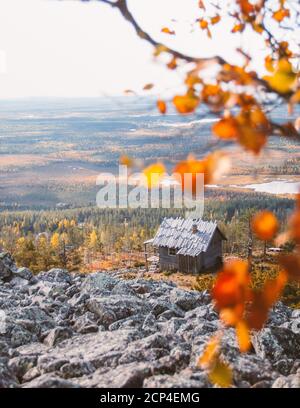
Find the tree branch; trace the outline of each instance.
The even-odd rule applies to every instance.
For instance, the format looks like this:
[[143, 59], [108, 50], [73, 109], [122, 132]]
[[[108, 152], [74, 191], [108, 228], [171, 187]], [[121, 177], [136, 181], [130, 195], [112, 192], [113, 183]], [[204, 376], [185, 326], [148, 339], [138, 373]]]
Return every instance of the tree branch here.
[[[214, 64], [224, 65], [227, 64], [232, 65], [223, 58], [223, 57], [216, 55], [212, 57], [194, 57], [183, 53], [168, 47], [161, 43], [155, 40], [152, 36], [142, 29], [130, 11], [128, 7], [127, 0], [118, 0], [114, 2], [109, 0], [96, 0], [103, 3], [108, 4], [114, 8], [117, 8], [126, 21], [130, 23], [139, 37], [154, 46], [155, 48], [164, 47], [165, 50], [174, 57], [185, 61], [189, 63], [194, 63], [199, 65]], [[264, 88], [266, 92], [270, 93], [274, 93], [274, 91], [265, 80], [256, 76], [255, 81]], [[286, 97], [290, 97], [290, 95], [282, 95], [282, 97]], [[89, 0], [82, 0], [85, 1], [91, 1]]]
[[133, 16], [129, 9], [127, 4], [127, 0], [119, 0], [112, 2], [109, 0], [97, 0], [100, 2], [106, 3], [119, 10], [122, 16], [132, 25], [135, 30], [137, 35], [142, 39], [145, 40], [155, 47], [163, 46], [167, 52], [171, 54], [176, 58], [184, 60], [187, 62], [203, 63], [208, 62], [215, 62], [221, 64], [225, 64], [226, 62], [222, 57], [218, 56], [207, 58], [197, 58], [187, 55], [175, 50], [165, 46], [165, 45], [155, 40], [146, 32], [142, 29]]

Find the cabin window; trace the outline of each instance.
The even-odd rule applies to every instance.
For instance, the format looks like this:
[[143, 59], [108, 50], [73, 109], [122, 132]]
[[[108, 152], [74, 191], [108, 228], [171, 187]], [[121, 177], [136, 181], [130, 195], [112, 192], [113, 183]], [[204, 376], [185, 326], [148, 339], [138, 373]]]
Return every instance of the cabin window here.
[[176, 249], [174, 248], [169, 248], [169, 250], [168, 254], [172, 256], [175, 256], [176, 254]]

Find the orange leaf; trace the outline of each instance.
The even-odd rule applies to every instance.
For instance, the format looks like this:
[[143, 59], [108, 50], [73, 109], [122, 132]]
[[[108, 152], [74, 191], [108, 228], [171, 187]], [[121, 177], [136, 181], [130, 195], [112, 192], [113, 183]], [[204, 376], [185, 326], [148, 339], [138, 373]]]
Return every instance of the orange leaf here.
[[171, 30], [167, 27], [165, 27], [161, 29], [161, 32], [171, 35], [175, 35], [175, 31], [173, 30]]
[[218, 23], [221, 19], [220, 15], [217, 15], [211, 18], [211, 24], [214, 25]]
[[251, 150], [254, 154], [258, 154], [266, 143], [267, 139], [266, 134], [263, 132], [258, 132], [252, 128], [250, 127], [244, 127], [244, 128], [241, 132], [239, 138], [239, 143], [247, 150]]
[[200, 27], [203, 31], [204, 30], [208, 28], [208, 22], [205, 20], [201, 19], [199, 22]]
[[253, 29], [258, 33], [261, 34], [264, 32], [264, 27], [260, 24], [256, 24], [254, 21], [252, 24]]
[[233, 309], [238, 305], [244, 304], [247, 299], [248, 293], [248, 289], [250, 282], [250, 278], [248, 270], [248, 262], [241, 260], [232, 260], [234, 261], [227, 262], [222, 270], [218, 275], [214, 286], [212, 290], [212, 296], [215, 302], [216, 302], [216, 306], [219, 310], [229, 308]]
[[241, 10], [244, 15], [249, 16], [254, 10], [254, 6], [248, 1], [250, 0], [238, 0], [238, 2], [240, 5]]
[[182, 114], [185, 114], [194, 112], [197, 107], [200, 103], [199, 98], [192, 94], [187, 93], [186, 95], [180, 96], [178, 95], [173, 98], [173, 102], [178, 112]]
[[262, 328], [268, 317], [268, 310], [269, 310], [264, 301], [264, 299], [261, 292], [258, 292], [253, 294], [253, 299], [249, 307], [249, 312], [247, 316], [247, 323], [249, 327], [256, 330], [260, 330]]
[[251, 340], [250, 335], [249, 328], [247, 324], [244, 320], [242, 320], [237, 323], [236, 327], [236, 331], [239, 347], [241, 352], [247, 352], [251, 347]]
[[243, 301], [243, 297], [241, 291], [241, 287], [238, 283], [234, 275], [230, 273], [221, 272], [218, 277], [216, 282], [213, 288], [212, 294], [217, 306], [219, 309], [226, 308], [230, 308]]
[[273, 13], [273, 19], [279, 22], [280, 22], [285, 18], [290, 16], [290, 11], [287, 9], [282, 8]]
[[255, 107], [250, 110], [246, 108], [242, 110], [240, 114], [235, 118], [238, 122], [239, 126], [239, 143], [247, 150], [251, 150], [253, 153], [258, 154], [267, 141], [267, 136], [269, 135], [271, 128], [267, 118], [260, 108]]
[[[225, 153], [217, 151], [208, 155], [202, 160], [196, 160], [193, 155], [188, 156], [187, 160], [178, 163], [173, 172], [178, 176], [177, 179], [181, 184], [183, 189], [187, 188], [189, 190], [195, 195], [197, 191], [197, 183], [200, 181], [197, 175], [202, 174], [204, 175], [204, 184], [208, 184], [215, 181], [228, 170], [230, 165], [228, 159], [227, 155]], [[190, 174], [191, 180], [190, 179], [191, 185], [185, 185], [186, 180], [185, 179], [185, 174]]]
[[288, 58], [292, 57], [293, 55], [292, 51], [289, 48], [289, 43], [286, 41], [281, 41], [279, 44], [279, 54]]
[[160, 113], [165, 114], [167, 111], [167, 106], [165, 102], [161, 100], [158, 100], [157, 103], [158, 111], [159, 109]]
[[[190, 190], [193, 194], [197, 193], [198, 184], [200, 180], [197, 176], [199, 174], [205, 174], [206, 163], [204, 161], [200, 161], [196, 160], [193, 156], [189, 156], [186, 161], [183, 161], [177, 164], [174, 170], [177, 179], [181, 184], [183, 190]], [[186, 180], [185, 175], [190, 174], [191, 180]], [[185, 184], [188, 182], [190, 184]], [[205, 178], [204, 181], [205, 183]]]
[[198, 75], [197, 75], [193, 72], [189, 73], [188, 72], [186, 79], [185, 78], [185, 83], [188, 87], [188, 88], [192, 89], [196, 84], [200, 84], [202, 81], [199, 77]]
[[220, 345], [220, 335], [217, 334], [212, 337], [211, 338], [207, 344], [202, 355], [199, 358], [197, 365], [204, 369], [205, 369], [212, 365], [217, 357], [219, 353]]
[[177, 68], [177, 61], [175, 57], [173, 57], [169, 63], [168, 62], [167, 67], [172, 70], [173, 70]]
[[261, 211], [254, 216], [252, 220], [252, 228], [257, 237], [262, 240], [267, 241], [271, 240], [277, 232], [279, 227], [277, 218], [275, 216], [272, 212], [268, 211]]
[[247, 322], [250, 328], [260, 330], [263, 326], [267, 320], [270, 307], [272, 307], [275, 302], [278, 301], [281, 295], [287, 281], [287, 277], [286, 273], [282, 270], [275, 279], [271, 280], [267, 280], [263, 287], [261, 291], [255, 292], [253, 294], [253, 299], [250, 304], [248, 313], [247, 318]]
[[253, 300], [250, 305], [247, 317], [247, 323], [252, 329], [259, 330], [263, 327], [268, 317], [269, 310], [279, 299], [286, 284], [287, 280], [287, 276], [285, 272], [281, 271], [275, 279], [271, 279], [267, 280], [263, 287], [260, 291], [253, 293]]
[[202, 98], [204, 103], [208, 104], [213, 111], [218, 111], [223, 110], [225, 105], [231, 96], [229, 92], [223, 90], [219, 85], [211, 84], [205, 84], [203, 87], [202, 94]]
[[237, 24], [233, 27], [231, 31], [232, 33], [241, 32], [244, 30], [245, 26], [245, 24], [239, 23]]
[[222, 119], [214, 125], [212, 129], [213, 131], [219, 138], [224, 139], [234, 139], [238, 138], [239, 134], [238, 122], [237, 122], [235, 118], [231, 117], [227, 118]]
[[226, 325], [231, 326], [236, 326], [237, 323], [242, 319], [245, 309], [244, 303], [240, 303], [233, 307], [229, 308], [224, 308], [220, 310], [220, 318]]

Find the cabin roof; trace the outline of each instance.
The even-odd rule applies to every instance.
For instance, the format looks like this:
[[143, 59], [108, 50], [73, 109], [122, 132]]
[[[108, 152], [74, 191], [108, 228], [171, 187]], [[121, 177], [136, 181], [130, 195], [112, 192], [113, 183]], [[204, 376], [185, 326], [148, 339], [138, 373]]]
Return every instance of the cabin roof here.
[[[167, 218], [164, 218], [152, 242], [153, 246], [160, 247], [177, 248], [177, 254], [192, 256], [197, 256], [202, 252], [206, 252], [209, 246], [211, 240], [216, 230], [220, 232], [222, 239], [226, 239], [225, 237], [219, 229], [217, 223], [213, 221], [204, 221], [200, 219]], [[193, 233], [192, 229], [194, 224], [197, 225], [197, 232]]]

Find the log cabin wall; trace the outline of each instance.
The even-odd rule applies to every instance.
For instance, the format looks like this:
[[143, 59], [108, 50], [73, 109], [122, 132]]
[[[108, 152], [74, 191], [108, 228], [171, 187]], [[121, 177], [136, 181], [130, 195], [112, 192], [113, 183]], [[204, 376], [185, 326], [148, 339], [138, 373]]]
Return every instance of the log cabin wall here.
[[216, 230], [206, 252], [202, 254], [202, 269], [210, 268], [215, 266], [219, 263], [222, 258], [222, 237], [218, 230]]
[[169, 255], [169, 248], [165, 247], [159, 247], [159, 262], [161, 270], [178, 270], [179, 268], [179, 264], [178, 260], [179, 256], [177, 255]]

